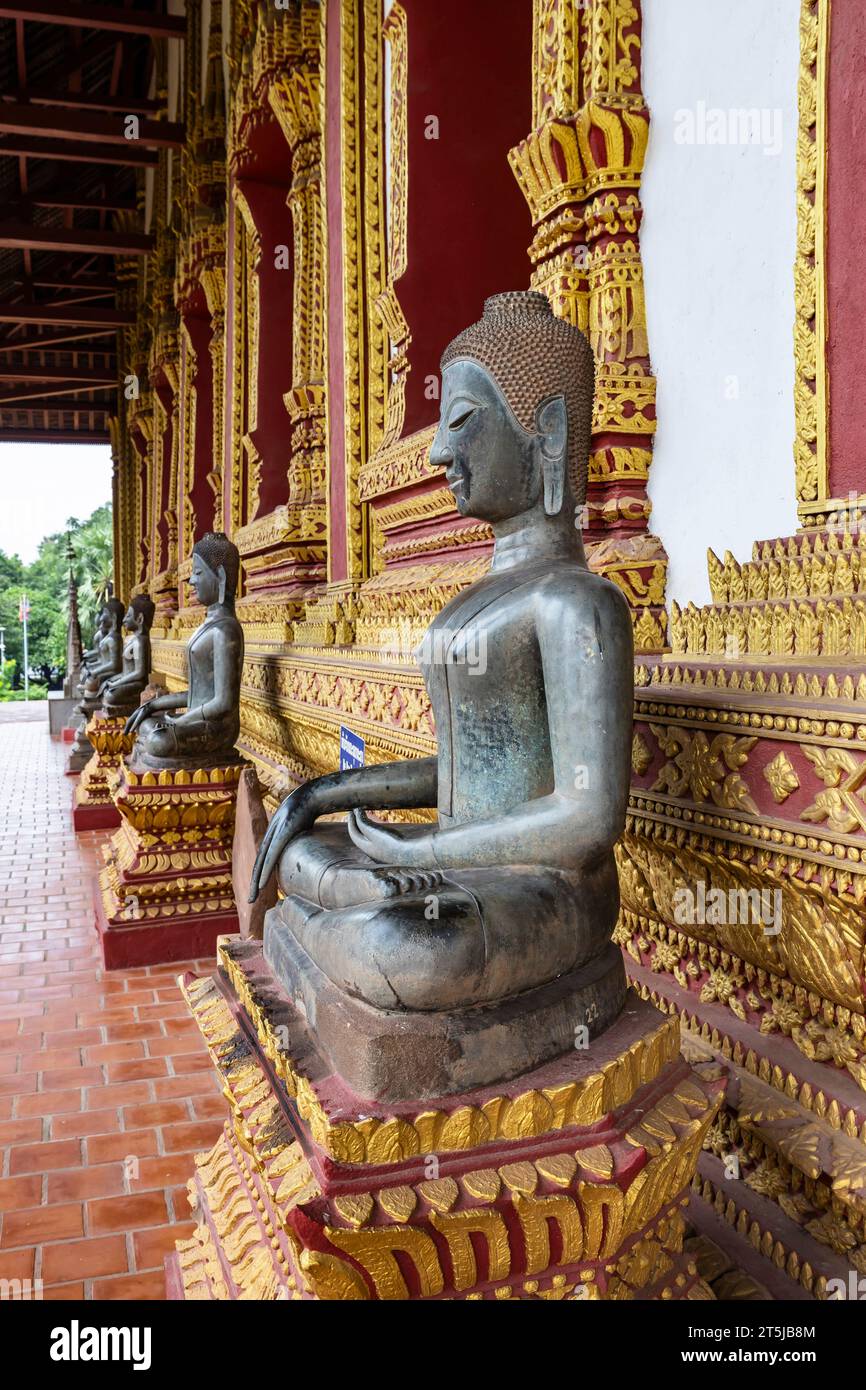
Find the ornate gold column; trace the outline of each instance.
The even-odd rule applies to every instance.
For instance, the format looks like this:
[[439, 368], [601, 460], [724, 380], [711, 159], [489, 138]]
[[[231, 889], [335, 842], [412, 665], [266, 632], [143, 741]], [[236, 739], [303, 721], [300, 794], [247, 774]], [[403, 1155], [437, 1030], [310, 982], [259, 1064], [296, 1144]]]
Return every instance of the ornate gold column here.
[[512, 168], [530, 207], [536, 232], [529, 250], [533, 286], [549, 296], [556, 312], [584, 330], [592, 342], [597, 366], [596, 404], [587, 503], [576, 520], [584, 529], [590, 563], [622, 587], [632, 609], [637, 650], [659, 650], [665, 646], [664, 592], [667, 558], [660, 540], [646, 531], [651, 508], [646, 489], [655, 429], [655, 384], [649, 357], [639, 233], [642, 211], [638, 194], [649, 131], [649, 115], [640, 87], [641, 14], [639, 0], [594, 0], [578, 7], [570, 0], [534, 0], [533, 132], [510, 153]]

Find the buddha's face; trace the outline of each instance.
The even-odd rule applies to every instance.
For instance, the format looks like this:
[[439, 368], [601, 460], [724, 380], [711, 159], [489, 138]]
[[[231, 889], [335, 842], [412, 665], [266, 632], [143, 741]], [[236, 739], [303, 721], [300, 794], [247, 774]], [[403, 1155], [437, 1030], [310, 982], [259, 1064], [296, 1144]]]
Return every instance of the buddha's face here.
[[204, 562], [199, 553], [194, 552], [192, 567], [190, 578], [190, 585], [199, 600], [203, 605], [208, 606], [218, 601], [220, 590], [220, 580], [218, 575]]
[[522, 428], [492, 376], [480, 364], [468, 359], [451, 362], [443, 373], [440, 421], [430, 455], [434, 467], [443, 468], [460, 513], [495, 523], [529, 510], [539, 498], [542, 483], [536, 438]]
[[132, 632], [137, 626], [137, 616], [131, 605], [127, 610], [123, 620], [123, 627]]

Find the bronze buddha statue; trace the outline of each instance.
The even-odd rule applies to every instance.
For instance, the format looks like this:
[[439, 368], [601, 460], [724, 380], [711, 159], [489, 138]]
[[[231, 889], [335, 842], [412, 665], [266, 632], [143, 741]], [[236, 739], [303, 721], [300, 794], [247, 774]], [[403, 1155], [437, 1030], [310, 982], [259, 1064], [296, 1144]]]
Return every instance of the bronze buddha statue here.
[[[624, 825], [629, 784], [633, 689], [633, 637], [628, 605], [617, 587], [588, 569], [577, 519], [586, 491], [594, 380], [593, 354], [583, 333], [554, 315], [544, 295], [519, 291], [488, 299], [482, 320], [461, 334], [443, 354], [441, 417], [430, 458], [445, 474], [460, 513], [490, 522], [495, 541], [490, 572], [451, 601], [433, 622], [420, 661], [437, 725], [438, 756], [333, 773], [303, 784], [281, 804], [270, 824], [253, 872], [251, 898], [276, 870], [285, 899], [267, 915], [264, 957], [295, 1003], [299, 1000], [334, 1068], [361, 1094], [391, 1099], [439, 1094], [510, 1077], [575, 1047], [576, 1028], [595, 1036], [617, 1016], [627, 993], [622, 961], [610, 939], [620, 903], [613, 847]], [[432, 825], [387, 825], [368, 818], [366, 809], [430, 808], [439, 812]], [[348, 810], [348, 823], [315, 826], [318, 817]]]
[[126, 733], [137, 733], [133, 757], [136, 763], [154, 767], [176, 767], [238, 761], [234, 746], [240, 731], [239, 705], [244, 648], [243, 631], [235, 613], [234, 602], [240, 567], [239, 551], [223, 533], [207, 533], [194, 547], [190, 584], [201, 603], [207, 607], [207, 616], [191, 637], [187, 647], [188, 691], [159, 695], [139, 706], [126, 723]]
[[93, 636], [94, 646], [82, 653], [80, 668], [82, 672], [86, 673], [89, 667], [97, 662], [99, 657], [99, 646], [103, 638], [107, 636], [110, 629], [111, 619], [107, 607], [103, 606], [98, 616]]
[[106, 681], [117, 674], [122, 669], [122, 625], [124, 614], [124, 605], [118, 598], [109, 598], [104, 605], [97, 631], [100, 635], [91, 659], [91, 653], [86, 653], [82, 665], [84, 679], [80, 688], [85, 698], [93, 701], [99, 694]]
[[137, 595], [131, 601], [123, 620], [123, 626], [130, 635], [124, 643], [122, 655], [123, 667], [121, 672], [107, 681], [102, 694], [103, 708], [108, 715], [115, 717], [127, 714], [137, 706], [141, 695], [149, 681], [151, 658], [150, 633], [155, 611], [154, 602], [146, 595]]

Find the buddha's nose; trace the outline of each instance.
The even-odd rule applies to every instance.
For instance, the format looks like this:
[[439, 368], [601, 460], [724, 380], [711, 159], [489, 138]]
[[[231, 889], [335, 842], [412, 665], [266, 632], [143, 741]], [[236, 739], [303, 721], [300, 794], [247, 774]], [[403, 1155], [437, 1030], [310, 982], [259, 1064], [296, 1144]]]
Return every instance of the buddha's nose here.
[[453, 451], [437, 434], [433, 442], [430, 453], [430, 463], [434, 468], [445, 469], [453, 461], [454, 457]]

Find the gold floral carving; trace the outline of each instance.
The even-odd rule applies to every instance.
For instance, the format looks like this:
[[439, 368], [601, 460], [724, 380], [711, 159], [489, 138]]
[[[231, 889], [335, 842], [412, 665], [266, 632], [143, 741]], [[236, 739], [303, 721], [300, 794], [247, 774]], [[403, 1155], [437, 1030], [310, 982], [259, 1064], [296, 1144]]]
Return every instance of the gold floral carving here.
[[793, 765], [784, 753], [780, 751], [763, 770], [763, 775], [771, 790], [775, 802], [781, 804], [795, 791], [799, 788], [800, 782]]
[[644, 775], [652, 761], [652, 754], [646, 742], [639, 732], [635, 732], [632, 742], [632, 753], [631, 758], [632, 770], [639, 775]]
[[820, 823], [825, 821], [831, 831], [841, 834], [866, 831], [866, 805], [858, 796], [866, 777], [866, 759], [856, 757], [846, 749], [835, 747], [824, 748], [801, 745], [802, 751], [813, 765], [818, 776], [827, 789], [819, 794], [811, 805], [800, 814], [802, 820]]
[[711, 797], [717, 806], [757, 813], [757, 808], [739, 771], [747, 761], [749, 753], [757, 741], [755, 737], [738, 738], [731, 734], [717, 734], [711, 740], [701, 731], [692, 734], [683, 729], [651, 724], [651, 729], [668, 761], [660, 770], [652, 789], [678, 797], [689, 795], [693, 801], [703, 801]]

